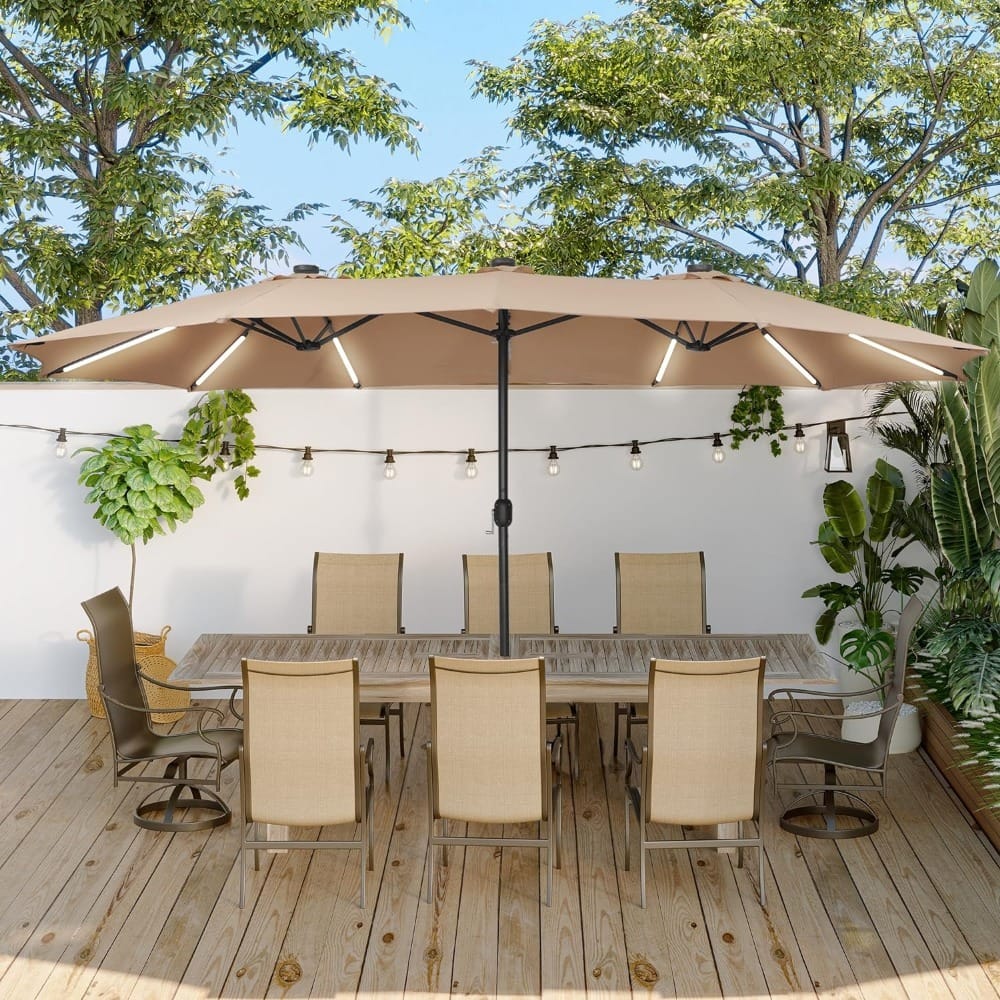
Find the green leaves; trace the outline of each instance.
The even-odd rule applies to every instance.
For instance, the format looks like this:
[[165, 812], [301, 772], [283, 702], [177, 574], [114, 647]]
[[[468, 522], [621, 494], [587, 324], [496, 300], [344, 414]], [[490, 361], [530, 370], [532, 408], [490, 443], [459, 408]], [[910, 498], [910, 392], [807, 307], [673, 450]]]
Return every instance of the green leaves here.
[[866, 516], [862, 500], [856, 489], [848, 481], [840, 480], [827, 485], [823, 494], [823, 505], [833, 532], [847, 543], [856, 543], [863, 535], [866, 525]]
[[[233, 487], [241, 501], [249, 495], [248, 478], [256, 478], [260, 470], [250, 463], [255, 455], [255, 431], [247, 416], [256, 409], [249, 395], [240, 389], [208, 392], [190, 409], [180, 442], [195, 451], [203, 464], [206, 478], [212, 479], [218, 472], [234, 472]], [[223, 454], [224, 447], [231, 447], [228, 455]]]

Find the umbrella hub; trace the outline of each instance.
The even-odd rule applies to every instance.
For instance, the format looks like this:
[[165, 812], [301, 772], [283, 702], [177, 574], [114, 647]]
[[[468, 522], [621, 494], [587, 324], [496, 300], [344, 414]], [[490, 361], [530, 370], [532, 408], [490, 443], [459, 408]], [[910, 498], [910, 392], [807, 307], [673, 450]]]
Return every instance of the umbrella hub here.
[[712, 343], [699, 340], [692, 341], [680, 341], [686, 349], [690, 351], [701, 352], [706, 352], [710, 351], [712, 347]]
[[291, 341], [297, 351], [318, 351], [323, 347], [323, 343], [316, 340], [296, 340]]

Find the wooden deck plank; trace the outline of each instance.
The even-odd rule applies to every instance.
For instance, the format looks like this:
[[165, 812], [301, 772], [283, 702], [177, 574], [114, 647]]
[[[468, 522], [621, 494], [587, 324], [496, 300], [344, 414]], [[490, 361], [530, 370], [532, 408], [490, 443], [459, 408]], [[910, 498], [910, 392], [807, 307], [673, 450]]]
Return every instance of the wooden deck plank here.
[[[1000, 863], [919, 755], [892, 759], [889, 798], [872, 797], [883, 824], [875, 837], [835, 844], [796, 838], [777, 828], [773, 799], [766, 825], [768, 908], [757, 904], [753, 851], [746, 872], [712, 851], [659, 851], [650, 857], [648, 910], [639, 909], [637, 872], [623, 872], [623, 773], [600, 765], [600, 739], [610, 740], [611, 706], [583, 709], [581, 781], [575, 786], [566, 778], [564, 871], [555, 875], [553, 907], [544, 907], [544, 853], [533, 849], [452, 849], [449, 868], [439, 867], [433, 905], [421, 902], [426, 819], [423, 750], [428, 712], [414, 708], [406, 712], [408, 755], [388, 790], [377, 780], [376, 873], [369, 876], [370, 920], [355, 905], [359, 874], [354, 854], [298, 852], [264, 858], [242, 915], [238, 907], [238, 824], [199, 834], [166, 836], [135, 828], [130, 814], [143, 790], [112, 786], [104, 722], [87, 719], [86, 704], [0, 702], [0, 734], [8, 723], [8, 740], [0, 748], [0, 768], [11, 778], [0, 789], [0, 971], [0, 995], [201, 1000], [218, 995], [289, 997], [491, 995], [565, 997], [601, 992], [634, 996], [758, 996], [997, 1000], [1000, 995]], [[383, 666], [405, 672], [422, 653], [415, 644]], [[224, 796], [237, 808], [236, 767], [224, 772]], [[582, 663], [594, 647], [578, 636], [565, 648]]]

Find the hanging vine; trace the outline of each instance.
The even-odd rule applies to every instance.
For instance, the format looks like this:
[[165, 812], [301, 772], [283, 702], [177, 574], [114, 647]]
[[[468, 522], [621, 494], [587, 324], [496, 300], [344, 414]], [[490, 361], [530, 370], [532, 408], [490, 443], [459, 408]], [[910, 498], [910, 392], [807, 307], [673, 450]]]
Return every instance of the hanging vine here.
[[202, 461], [210, 471], [209, 479], [222, 470], [236, 472], [233, 482], [234, 489], [240, 499], [245, 499], [250, 492], [247, 480], [260, 474], [260, 469], [250, 463], [256, 454], [255, 430], [247, 416], [255, 410], [255, 406], [248, 394], [241, 390], [214, 390], [207, 393], [191, 408], [181, 436], [181, 442], [196, 449]]
[[781, 454], [781, 442], [786, 441], [788, 436], [783, 432], [785, 419], [781, 399], [784, 391], [778, 386], [757, 386], [743, 387], [739, 394], [730, 416], [732, 423], [730, 434], [731, 447], [736, 451], [745, 440], [755, 441], [761, 437], [770, 437], [770, 449], [775, 458]]

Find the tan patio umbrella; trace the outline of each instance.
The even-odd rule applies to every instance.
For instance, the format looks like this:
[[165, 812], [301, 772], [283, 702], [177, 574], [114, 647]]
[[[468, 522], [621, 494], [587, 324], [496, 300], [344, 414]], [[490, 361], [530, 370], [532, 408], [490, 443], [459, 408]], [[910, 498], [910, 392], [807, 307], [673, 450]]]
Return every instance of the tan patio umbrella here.
[[977, 347], [762, 288], [720, 272], [697, 268], [661, 279], [617, 279], [539, 275], [504, 259], [475, 274], [379, 279], [330, 279], [311, 266], [297, 267], [294, 275], [111, 318], [14, 346], [42, 361], [42, 377], [148, 382], [190, 389], [497, 386], [499, 409], [499, 488], [493, 516], [498, 528], [501, 652], [509, 651], [507, 557], [512, 508], [507, 491], [507, 405], [509, 385], [715, 387], [760, 384], [832, 389], [903, 379], [960, 379], [964, 363], [984, 352]]

